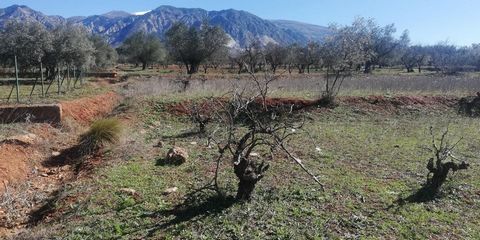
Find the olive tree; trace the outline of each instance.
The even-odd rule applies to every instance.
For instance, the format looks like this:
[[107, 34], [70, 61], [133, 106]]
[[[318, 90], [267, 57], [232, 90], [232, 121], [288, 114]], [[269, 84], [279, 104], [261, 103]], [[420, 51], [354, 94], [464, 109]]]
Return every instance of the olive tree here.
[[148, 65], [159, 62], [163, 61], [166, 57], [166, 53], [164, 49], [163, 45], [158, 37], [152, 34], [148, 34], [144, 32], [136, 32], [125, 40], [119, 50], [121, 54], [125, 55], [128, 62], [136, 64], [141, 63], [142, 65], [142, 69], [145, 70]]
[[91, 67], [95, 64], [95, 47], [93, 43], [90, 39], [90, 35], [87, 30], [83, 27], [75, 25], [61, 25], [51, 31], [52, 44], [52, 48], [46, 52], [44, 59], [47, 72], [47, 79], [52, 79], [60, 73], [60, 69], [67, 68], [67, 76], [72, 68], [74, 68], [79, 71], [85, 70]]
[[111, 45], [103, 38], [99, 36], [91, 36], [90, 39], [93, 43], [95, 50], [94, 54], [95, 60], [95, 67], [102, 69], [104, 69], [112, 66], [116, 63], [118, 59], [118, 55], [115, 49], [111, 47]]
[[226, 33], [219, 27], [215, 26], [211, 26], [205, 23], [198, 29], [194, 27], [189, 27], [180, 22], [174, 24], [166, 33], [166, 42], [170, 55], [176, 60], [183, 63], [187, 69], [187, 74], [192, 74], [197, 73], [201, 63], [226, 47], [228, 40]]
[[45, 28], [45, 27], [38, 23], [26, 22], [18, 22], [14, 21], [12, 22], [8, 22], [3, 30], [0, 34], [0, 54], [3, 65], [13, 66], [14, 57], [17, 56], [19, 68], [22, 72], [33, 67], [39, 67], [42, 60], [45, 56], [47, 51], [52, 49], [51, 35]]

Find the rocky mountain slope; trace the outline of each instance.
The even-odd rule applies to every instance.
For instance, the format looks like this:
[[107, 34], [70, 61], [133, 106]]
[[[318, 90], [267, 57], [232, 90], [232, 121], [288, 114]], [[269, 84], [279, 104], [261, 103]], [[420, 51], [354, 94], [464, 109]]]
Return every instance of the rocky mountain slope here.
[[143, 31], [156, 34], [162, 38], [165, 32], [171, 27], [173, 23], [180, 21], [192, 26], [200, 26], [204, 21], [208, 21], [212, 25], [217, 25], [223, 28], [228, 35], [234, 40], [237, 46], [244, 46], [257, 38], [265, 44], [269, 42], [275, 42], [281, 44], [287, 44], [296, 42], [301, 43], [305, 43], [309, 41], [320, 41], [329, 33], [328, 28], [315, 25], [283, 20], [278, 20], [272, 21], [263, 19], [257, 16], [247, 12], [230, 9], [221, 11], [208, 11], [201, 9], [196, 9], [178, 8], [170, 6], [163, 6], [141, 15], [136, 15], [118, 11], [114, 11], [101, 15], [97, 15], [85, 17], [78, 17], [64, 18], [60, 16], [49, 16], [25, 6], [15, 5], [0, 10], [0, 28], [4, 26], [7, 22], [12, 20], [23, 21], [33, 21], [38, 22], [44, 25], [48, 28], [53, 28], [60, 24], [79, 24], [84, 26], [94, 34], [103, 35], [112, 45], [119, 45], [131, 34], [138, 31]]

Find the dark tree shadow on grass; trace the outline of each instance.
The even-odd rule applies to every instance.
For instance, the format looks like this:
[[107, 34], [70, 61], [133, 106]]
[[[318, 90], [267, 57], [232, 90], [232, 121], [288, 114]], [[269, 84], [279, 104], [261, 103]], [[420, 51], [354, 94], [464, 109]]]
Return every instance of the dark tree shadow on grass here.
[[438, 190], [434, 189], [429, 186], [425, 185], [407, 197], [398, 199], [397, 202], [399, 205], [403, 205], [407, 203], [423, 203], [430, 202], [436, 199], [441, 197], [439, 194]]
[[444, 197], [444, 195], [439, 189], [435, 189], [428, 185], [424, 185], [424, 186], [410, 194], [409, 196], [405, 197], [400, 197], [392, 204], [385, 209], [385, 210], [396, 209], [398, 210], [399, 208], [404, 206], [408, 204], [417, 203], [428, 203], [440, 199]]
[[160, 158], [156, 160], [156, 164], [154, 165], [159, 166], [178, 166], [182, 165], [182, 163], [177, 161], [177, 162], [169, 160], [166, 158]]
[[161, 217], [165, 218], [174, 217], [172, 219], [160, 224], [158, 224], [149, 229], [146, 238], [153, 237], [155, 233], [161, 230], [166, 229], [175, 225], [195, 220], [196, 221], [203, 219], [209, 216], [214, 215], [220, 214], [223, 210], [228, 209], [236, 203], [235, 199], [232, 197], [222, 197], [217, 195], [213, 195], [203, 200], [188, 200], [181, 204], [176, 206], [171, 209], [159, 211], [155, 213], [147, 215], [141, 216], [147, 218], [152, 218]]

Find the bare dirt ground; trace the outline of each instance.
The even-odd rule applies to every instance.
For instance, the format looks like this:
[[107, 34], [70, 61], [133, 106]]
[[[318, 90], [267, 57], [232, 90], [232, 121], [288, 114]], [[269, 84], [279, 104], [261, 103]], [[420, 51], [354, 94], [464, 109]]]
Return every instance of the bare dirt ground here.
[[[35, 220], [36, 215], [46, 215], [42, 211], [45, 201], [53, 195], [58, 194], [58, 190], [66, 183], [73, 180], [80, 169], [73, 169], [71, 165], [65, 164], [52, 166], [45, 163], [46, 161], [61, 154], [63, 150], [68, 148], [76, 143], [76, 138], [88, 124], [97, 119], [110, 113], [120, 102], [120, 96], [113, 91], [93, 97], [61, 102], [62, 107], [64, 112], [62, 126], [56, 127], [46, 124], [23, 124], [19, 135], [11, 136], [0, 142], [0, 193], [4, 196], [0, 197], [0, 233], [14, 232], [16, 228], [24, 226]], [[82, 167], [89, 168], [99, 159], [92, 158], [90, 163]]]

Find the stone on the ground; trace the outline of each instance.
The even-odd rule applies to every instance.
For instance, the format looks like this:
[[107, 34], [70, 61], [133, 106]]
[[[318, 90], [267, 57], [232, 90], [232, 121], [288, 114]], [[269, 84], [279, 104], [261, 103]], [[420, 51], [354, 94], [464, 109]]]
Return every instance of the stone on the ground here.
[[170, 163], [178, 164], [182, 164], [186, 162], [187, 161], [189, 156], [188, 155], [187, 151], [185, 149], [178, 147], [172, 147], [168, 152], [166, 157], [166, 161]]
[[61, 153], [57, 151], [54, 151], [50, 154], [54, 157], [57, 157], [61, 155]]
[[119, 192], [130, 196], [134, 198], [136, 200], [137, 200], [141, 199], [141, 195], [134, 189], [130, 188], [122, 188], [118, 190], [120, 191]]
[[178, 187], [174, 187], [170, 188], [167, 188], [164, 192], [165, 195], [168, 195], [174, 193], [178, 191]]

